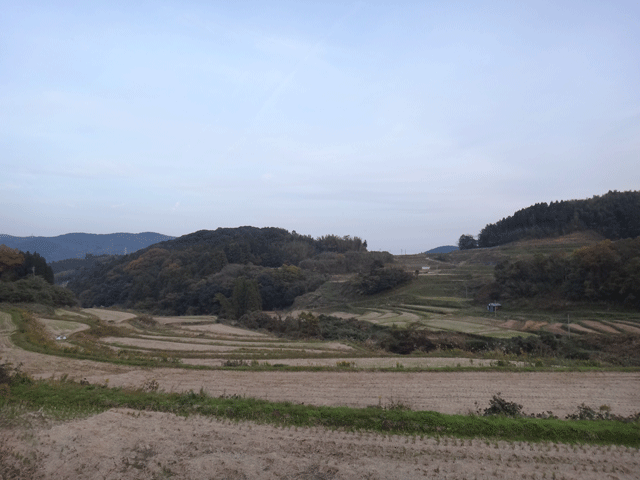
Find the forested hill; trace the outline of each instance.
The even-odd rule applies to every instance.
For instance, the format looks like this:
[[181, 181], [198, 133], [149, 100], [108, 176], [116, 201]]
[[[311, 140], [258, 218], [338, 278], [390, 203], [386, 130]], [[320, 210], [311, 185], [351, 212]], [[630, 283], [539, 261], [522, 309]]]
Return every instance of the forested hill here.
[[478, 235], [477, 247], [490, 247], [528, 238], [540, 238], [561, 235], [580, 230], [594, 230], [610, 240], [640, 237], [640, 191], [619, 192], [611, 191], [604, 195], [582, 200], [555, 201], [549, 204], [539, 203], [518, 211], [511, 216], [503, 219], [494, 224], [487, 224]]
[[127, 233], [98, 234], [78, 233], [72, 233], [51, 237], [36, 236], [26, 237], [18, 237], [0, 233], [0, 243], [12, 248], [16, 248], [24, 252], [36, 252], [46, 259], [49, 263], [72, 258], [84, 258], [87, 254], [96, 255], [107, 255], [131, 253], [156, 243], [174, 238], [170, 236], [152, 232], [136, 233]]
[[175, 314], [218, 314], [223, 307], [235, 306], [237, 311], [225, 313], [229, 316], [239, 316], [248, 305], [268, 310], [286, 308], [298, 296], [313, 290], [326, 280], [325, 274], [369, 271], [374, 262], [390, 262], [394, 258], [386, 252], [367, 252], [367, 243], [358, 237], [327, 235], [316, 239], [278, 228], [239, 227], [235, 228], [220, 228], [214, 231], [204, 230], [153, 245], [132, 254], [97, 263], [92, 268], [79, 271], [67, 286], [77, 294], [83, 306], [102, 305], [115, 305], [142, 310]]

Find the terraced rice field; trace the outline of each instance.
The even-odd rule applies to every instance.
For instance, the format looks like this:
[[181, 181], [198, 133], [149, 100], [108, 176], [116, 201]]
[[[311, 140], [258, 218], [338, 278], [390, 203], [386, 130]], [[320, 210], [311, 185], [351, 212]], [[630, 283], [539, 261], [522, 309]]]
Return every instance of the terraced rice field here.
[[[25, 475], [20, 478], [53, 478], [63, 480], [90, 478], [113, 480], [146, 480], [166, 478], [195, 479], [209, 478], [235, 480], [251, 479], [262, 480], [383, 480], [446, 479], [450, 480], [481, 479], [487, 480], [510, 479], [619, 480], [636, 479], [640, 464], [637, 450], [624, 447], [493, 441], [470, 439], [408, 437], [357, 432], [353, 433], [318, 428], [308, 429], [285, 429], [248, 422], [236, 423], [192, 416], [185, 418], [166, 413], [114, 409], [98, 415], [47, 427], [0, 432], [0, 443], [28, 461], [23, 467]], [[29, 442], [19, 441], [20, 435], [28, 435]]]
[[84, 330], [89, 329], [89, 325], [82, 323], [72, 321], [60, 320], [56, 320], [43, 318], [39, 318], [38, 321], [43, 324], [48, 332], [55, 336], [62, 336], [60, 335], [68, 336], [76, 332]]
[[[0, 459], [27, 458], [30, 462], [17, 464], [25, 474], [11, 478], [57, 478], [154, 479], [158, 478], [299, 479], [499, 479], [503, 478], [636, 479], [640, 463], [637, 449], [543, 443], [509, 442], [441, 437], [409, 437], [336, 431], [319, 428], [292, 429], [242, 422], [227, 422], [192, 416], [185, 418], [166, 413], [113, 409], [96, 416], [41, 426], [34, 412], [28, 427], [0, 428]], [[574, 411], [579, 403], [606, 404], [617, 414], [630, 415], [640, 406], [640, 372], [406, 371], [416, 367], [487, 366], [492, 360], [383, 356], [377, 357], [341, 342], [289, 342], [264, 334], [215, 323], [215, 317], [165, 317], [146, 330], [137, 323], [122, 337], [102, 337], [101, 342], [112, 347], [177, 354], [183, 367], [221, 367], [230, 353], [253, 359], [263, 355], [259, 363], [284, 364], [302, 367], [337, 367], [320, 371], [237, 370], [229, 369], [197, 370], [185, 368], [136, 367], [53, 356], [21, 350], [12, 344], [8, 335], [15, 329], [9, 314], [0, 313], [0, 356], [36, 377], [84, 379], [92, 384], [137, 388], [155, 381], [163, 391], [202, 391], [214, 396], [239, 396], [317, 405], [375, 407], [400, 403], [413, 409], [465, 414], [484, 404], [498, 391], [506, 398], [523, 404], [526, 412], [552, 411], [561, 416]], [[80, 312], [60, 312], [58, 318], [40, 319], [52, 336], [63, 330], [80, 330], [95, 315], [122, 328], [130, 323], [130, 313], [93, 309]], [[517, 332], [520, 324], [503, 325], [469, 318], [447, 319], [430, 318], [448, 328], [483, 328]], [[382, 322], [405, 315], [378, 310], [362, 314]]]

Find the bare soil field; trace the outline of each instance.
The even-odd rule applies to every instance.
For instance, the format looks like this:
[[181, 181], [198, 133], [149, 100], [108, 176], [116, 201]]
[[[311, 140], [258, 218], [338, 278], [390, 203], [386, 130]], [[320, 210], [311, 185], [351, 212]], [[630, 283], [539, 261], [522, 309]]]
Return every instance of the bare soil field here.
[[621, 329], [630, 333], [640, 333], [640, 328], [621, 322], [612, 322], [613, 325], [620, 328]]
[[[39, 479], [102, 478], [106, 479], [215, 478], [238, 479], [314, 479], [513, 478], [618, 479], [637, 478], [640, 459], [637, 449], [621, 447], [573, 446], [549, 443], [537, 444], [487, 441], [483, 439], [423, 438], [332, 431], [319, 428], [285, 429], [245, 422], [234, 423], [199, 417], [184, 418], [165, 413], [117, 409], [87, 418], [64, 422], [44, 421], [36, 411], [23, 423], [4, 425], [0, 417], [0, 478]], [[351, 362], [366, 370], [305, 371], [197, 370], [185, 368], [144, 368], [51, 356], [23, 350], [12, 345], [9, 336], [15, 327], [7, 314], [0, 315], [0, 357], [39, 379], [63, 376], [96, 384], [137, 388], [154, 379], [161, 390], [181, 392], [202, 390], [212, 396], [233, 395], [316, 405], [367, 407], [401, 404], [413, 409], [465, 414], [487, 406], [492, 396], [500, 391], [503, 398], [522, 404], [526, 413], [552, 412], [562, 418], [584, 402], [593, 406], [608, 405], [614, 414], [630, 415], [640, 410], [640, 372], [576, 372], [424, 371], [369, 371], [365, 368], [424, 365], [472, 365], [471, 359], [402, 357], [358, 358], [347, 357], [271, 360], [274, 364], [335, 366], [338, 361]], [[247, 331], [208, 323], [198, 333], [242, 337]], [[155, 342], [164, 350], [168, 341], [113, 336], [113, 342]], [[222, 359], [186, 358], [183, 363], [218, 366]], [[102, 317], [125, 324], [127, 319], [110, 311]], [[208, 346], [180, 341], [171, 342], [194, 350]], [[260, 345], [259, 337], [245, 337]], [[345, 345], [335, 342], [336, 352]], [[486, 361], [473, 359], [474, 366]]]
[[206, 344], [227, 345], [248, 348], [262, 348], [266, 347], [273, 348], [294, 348], [298, 349], [305, 348], [311, 348], [317, 350], [336, 350], [347, 351], [354, 350], [350, 346], [337, 342], [289, 341], [278, 339], [264, 335], [260, 338], [245, 337], [247, 340], [239, 336], [231, 339], [217, 335], [213, 338], [209, 339], [193, 337], [184, 337], [153, 335], [137, 335], [135, 339], [141, 339], [156, 340], [162, 342], [181, 342], [195, 344]]
[[[92, 383], [138, 388], [149, 380], [156, 380], [162, 390], [179, 392], [203, 390], [215, 397], [224, 394], [319, 405], [367, 407], [398, 401], [415, 410], [431, 410], [446, 413], [465, 413], [487, 405], [492, 396], [499, 392], [508, 400], [521, 403], [527, 413], [553, 412], [560, 417], [573, 412], [583, 401], [593, 406], [608, 405], [617, 415], [631, 415], [640, 409], [640, 372], [530, 372], [470, 371], [463, 372], [405, 371], [401, 368], [390, 371], [364, 371], [347, 368], [343, 371], [249, 371], [215, 370], [203, 371], [180, 368], [142, 368], [39, 354], [15, 347], [9, 340], [12, 323], [6, 314], [1, 317], [5, 329], [0, 334], [0, 356], [6, 361], [22, 366], [22, 370], [38, 378], [67, 375], [72, 379], [86, 379]], [[340, 361], [355, 362], [360, 368], [401, 367], [419, 366], [423, 362], [451, 362], [472, 366], [469, 359], [434, 359], [413, 357], [347, 358], [336, 356], [322, 358], [332, 346], [339, 353], [342, 344], [324, 344], [324, 350], [307, 348], [311, 344], [299, 348], [302, 353], [320, 355], [320, 358], [291, 358], [270, 360], [268, 356], [262, 361], [303, 366], [306, 362], [334, 366]], [[124, 345], [192, 352], [197, 350], [222, 351], [239, 347], [153, 340], [124, 337], [105, 337], [104, 341]], [[220, 359], [203, 358], [185, 359], [185, 363], [218, 366]], [[474, 359], [474, 364], [481, 365], [481, 359]], [[292, 352], [297, 343], [291, 341]], [[265, 350], [268, 342], [258, 348]]]
[[[203, 390], [212, 396], [231, 395], [318, 405], [364, 407], [390, 404], [399, 402], [415, 410], [428, 410], [454, 414], [466, 414], [473, 411], [479, 406], [486, 407], [494, 393], [500, 392], [504, 398], [521, 403], [527, 413], [539, 413], [550, 411], [561, 417], [574, 412], [582, 402], [595, 406], [608, 405], [614, 413], [627, 416], [639, 411], [640, 402], [640, 373], [602, 372], [523, 373], [501, 372], [342, 372], [290, 372], [264, 371], [260, 372], [219, 370], [203, 372], [165, 368], [150, 370], [135, 370], [111, 374], [107, 384], [115, 386], [138, 387], [150, 380], [157, 380], [162, 390], [179, 392]], [[103, 375], [84, 375], [90, 383], [104, 383], [106, 379]]]
[[[219, 335], [246, 337], [268, 337], [264, 334], [259, 332], [254, 332], [221, 324], [205, 324], [203, 325], [181, 325], [178, 327], [182, 330], [197, 332], [201, 332]], [[153, 318], [157, 320], [158, 316]]]
[[[395, 357], [345, 357], [343, 358], [304, 358], [280, 359], [268, 362], [291, 366], [314, 367], [335, 367], [339, 364], [348, 364], [354, 368], [372, 369], [407, 368], [421, 368], [466, 367], [482, 367], [494, 365], [496, 360], [484, 359], [476, 359], [449, 357], [411, 357], [399, 359]], [[226, 359], [199, 359], [185, 358], [181, 363], [191, 365], [222, 366]], [[518, 362], [511, 362], [517, 365], [522, 363]]]
[[640, 464], [637, 450], [624, 447], [579, 446], [559, 444], [489, 441], [481, 439], [425, 438], [334, 431], [321, 428], [301, 429], [280, 428], [247, 422], [235, 423], [194, 416], [186, 418], [164, 413], [115, 409], [84, 419], [27, 428], [10, 428], [0, 431], [0, 473], [13, 473], [10, 478], [67, 480], [82, 478], [113, 480], [147, 480], [169, 478], [192, 479], [266, 480], [277, 479], [315, 480], [362, 479], [374, 480], [433, 479], [563, 479], [567, 480], [636, 479]]
[[91, 328], [87, 325], [82, 323], [69, 321], [48, 319], [42, 318], [38, 318], [38, 321], [45, 325], [46, 330], [53, 336], [64, 335], [66, 336], [79, 331], [85, 330]]
[[590, 321], [586, 320], [581, 323], [583, 323], [589, 327], [600, 332], [616, 334], [616, 333], [620, 333], [616, 329], [610, 326], [600, 322], [594, 321]]
[[129, 313], [97, 308], [86, 308], [81, 311], [87, 313], [93, 315], [97, 317], [101, 320], [109, 322], [120, 323], [125, 321], [136, 317], [136, 315]]
[[570, 323], [569, 325], [572, 331], [576, 332], [585, 333], [599, 333], [594, 330], [585, 327], [579, 324], [575, 323]]
[[210, 323], [216, 321], [217, 317], [213, 316], [174, 316], [170, 317], [156, 316], [154, 318], [158, 323], [166, 325], [171, 324], [179, 324], [188, 323], [192, 324], [205, 323]]

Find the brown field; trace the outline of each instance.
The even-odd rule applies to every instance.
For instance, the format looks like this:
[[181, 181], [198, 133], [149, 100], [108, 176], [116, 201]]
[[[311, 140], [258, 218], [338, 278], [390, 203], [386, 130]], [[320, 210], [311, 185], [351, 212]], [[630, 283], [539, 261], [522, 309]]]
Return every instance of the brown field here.
[[209, 323], [216, 321], [216, 316], [199, 316], [167, 317], [157, 316], [153, 319], [162, 324], [186, 324]]
[[587, 328], [579, 324], [575, 323], [571, 323], [569, 324], [571, 331], [575, 332], [584, 333], [599, 333], [595, 331], [595, 330]]
[[[30, 459], [13, 466], [25, 475], [6, 478], [63, 478], [147, 479], [166, 478], [293, 479], [510, 478], [563, 478], [567, 479], [636, 478], [640, 462], [637, 448], [494, 442], [476, 439], [389, 437], [366, 433], [348, 433], [316, 429], [284, 429], [245, 422], [231, 423], [196, 417], [182, 418], [170, 414], [117, 409], [83, 419], [64, 422], [43, 421], [35, 411], [24, 424], [0, 429], [0, 474], [20, 457]], [[0, 356], [38, 379], [64, 376], [97, 384], [137, 388], [154, 379], [164, 391], [203, 391], [213, 396], [234, 395], [317, 405], [366, 407], [402, 404], [413, 409], [465, 414], [486, 406], [493, 395], [500, 392], [504, 399], [521, 403], [528, 414], [551, 411], [562, 418], [584, 402], [593, 406], [608, 405], [615, 414], [630, 415], [640, 410], [640, 372], [403, 371], [400, 367], [481, 366], [492, 360], [452, 358], [344, 356], [347, 345], [337, 342], [283, 342], [276, 338], [218, 324], [186, 325], [196, 319], [164, 321], [164, 327], [205, 337], [171, 336], [168, 330], [160, 336], [102, 338], [106, 342], [158, 349], [180, 348], [193, 353], [204, 348], [235, 348], [231, 343], [262, 351], [279, 342], [306, 354], [334, 352], [332, 358], [292, 358], [260, 360], [290, 365], [335, 366], [337, 362], [354, 362], [356, 367], [326, 371], [195, 370], [184, 368], [143, 368], [44, 355], [19, 349], [8, 338], [14, 327], [7, 314], [0, 315]], [[128, 320], [116, 312], [91, 309], [88, 313], [125, 325]], [[219, 366], [225, 358], [183, 358], [183, 364]]]
[[196, 332], [203, 332], [221, 335], [247, 337], [265, 337], [266, 335], [262, 333], [250, 331], [229, 326], [222, 324], [206, 324], [202, 325], [180, 325], [180, 328], [184, 330]]
[[610, 333], [614, 334], [619, 333], [619, 331], [612, 327], [601, 322], [584, 320], [586, 321], [581, 322], [583, 323], [592, 329], [602, 332], [606, 333]]
[[90, 327], [87, 325], [82, 323], [60, 320], [54, 320], [50, 319], [38, 318], [38, 321], [42, 323], [45, 327], [48, 332], [53, 336], [64, 335], [66, 336], [76, 332], [88, 329]]
[[[449, 357], [440, 358], [436, 357], [409, 357], [400, 359], [396, 357], [336, 357], [332, 358], [286, 358], [274, 360], [267, 363], [276, 364], [274, 363], [290, 366], [313, 367], [336, 367], [339, 363], [346, 362], [354, 368], [365, 369], [419, 368], [466, 367], [486, 367], [496, 363], [496, 360], [484, 359], [476, 359]], [[199, 359], [185, 358], [181, 363], [191, 365], [222, 366], [226, 359]], [[511, 362], [515, 365], [522, 365], [522, 362]]]
[[612, 322], [612, 325], [616, 326], [625, 331], [631, 333], [640, 333], [640, 328], [621, 322]]
[[[563, 479], [567, 480], [636, 479], [640, 463], [637, 450], [624, 447], [581, 446], [558, 444], [488, 441], [482, 439], [422, 438], [333, 431], [320, 428], [304, 429], [285, 429], [245, 422], [236, 423], [191, 416], [186, 418], [164, 413], [116, 409], [84, 419], [34, 427], [28, 430], [28, 441], [21, 440], [25, 428], [0, 430], [0, 461], [3, 452], [12, 452], [12, 456], [4, 454], [6, 470], [11, 459], [23, 476], [9, 478], [74, 480], [79, 478], [114, 480], [190, 479], [267, 480], [328, 480], [351, 479], [357, 480], [466, 479]], [[18, 456], [29, 461], [15, 461]]]
[[81, 312], [96, 316], [101, 320], [109, 322], [120, 323], [125, 321], [136, 317], [136, 315], [131, 313], [117, 311], [97, 308], [86, 308], [81, 310], [83, 311]]
[[[13, 325], [8, 314], [0, 316], [4, 328], [0, 333], [0, 356], [38, 378], [59, 377], [65, 375], [78, 380], [85, 378], [92, 383], [139, 388], [147, 380], [156, 380], [162, 389], [169, 391], [205, 391], [214, 396], [225, 394], [321, 405], [343, 405], [364, 407], [399, 400], [413, 409], [438, 411], [445, 413], [466, 413], [475, 409], [477, 405], [486, 405], [494, 393], [501, 392], [505, 398], [522, 404], [527, 412], [536, 413], [550, 410], [562, 417], [584, 402], [597, 406], [607, 404], [615, 414], [629, 415], [640, 409], [640, 372], [538, 372], [462, 371], [458, 372], [404, 371], [405, 368], [455, 366], [482, 366], [490, 364], [491, 360], [460, 358], [442, 358], [389, 356], [375, 357], [364, 355], [345, 357], [351, 346], [338, 342], [288, 342], [266, 335], [256, 337], [241, 329], [220, 325], [224, 337], [234, 333], [236, 341], [222, 340], [209, 330], [204, 337], [194, 338], [144, 335], [142, 339], [134, 333], [129, 337], [102, 337], [101, 342], [160, 351], [188, 352], [190, 357], [182, 359], [185, 364], [217, 367], [225, 360], [225, 356], [212, 358], [210, 352], [222, 353], [243, 348], [248, 352], [264, 352], [263, 363], [303, 366], [335, 366], [340, 362], [347, 362], [358, 368], [338, 369], [334, 371], [270, 371], [196, 370], [176, 368], [142, 368], [46, 355], [22, 350], [12, 345], [9, 338]], [[99, 311], [91, 309], [91, 315], [101, 314], [108, 318], [118, 318], [114, 311]], [[269, 356], [273, 351], [291, 353], [287, 358]], [[249, 341], [238, 341], [246, 333]], [[65, 327], [74, 322], [63, 321]], [[381, 368], [390, 369], [385, 371], [374, 371]], [[198, 358], [199, 351], [205, 354]], [[521, 364], [513, 361], [515, 367]]]

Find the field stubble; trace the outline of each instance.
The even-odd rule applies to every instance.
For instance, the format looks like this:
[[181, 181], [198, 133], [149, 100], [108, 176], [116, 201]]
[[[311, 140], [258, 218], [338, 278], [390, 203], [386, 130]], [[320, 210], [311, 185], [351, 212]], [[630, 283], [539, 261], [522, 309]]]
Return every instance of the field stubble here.
[[88, 478], [149, 480], [158, 478], [295, 479], [399, 479], [502, 479], [507, 478], [584, 480], [610, 478], [635, 479], [640, 463], [637, 449], [615, 446], [594, 446], [539, 443], [491, 441], [486, 439], [459, 439], [448, 437], [409, 437], [362, 432], [346, 432], [321, 428], [281, 428], [247, 422], [240, 423], [193, 416], [187, 418], [159, 412], [142, 412], [126, 409], [113, 409], [98, 415], [33, 429], [16, 428], [0, 431], [0, 454], [6, 470], [12, 459], [15, 467], [12, 478], [27, 479], [53, 478], [62, 479]]

